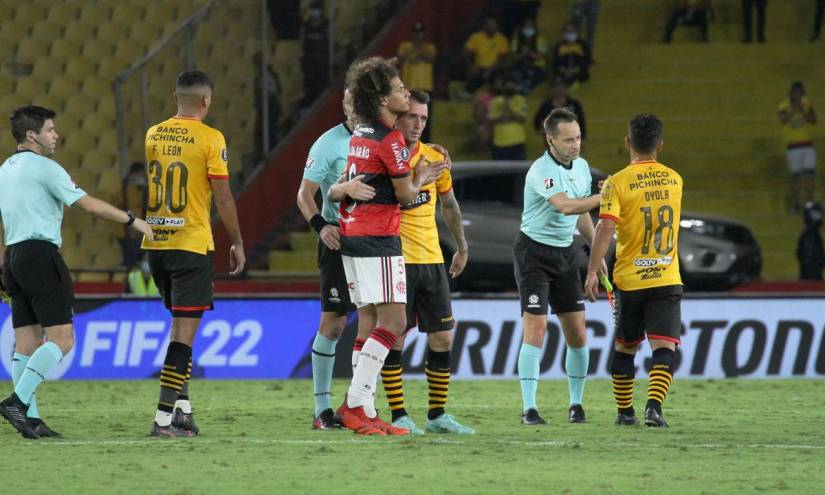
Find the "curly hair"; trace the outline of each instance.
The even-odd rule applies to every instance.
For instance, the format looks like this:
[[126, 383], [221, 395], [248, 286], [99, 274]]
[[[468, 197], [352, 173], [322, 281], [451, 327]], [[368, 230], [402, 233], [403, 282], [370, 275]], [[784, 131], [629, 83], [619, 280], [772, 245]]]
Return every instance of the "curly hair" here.
[[380, 99], [389, 95], [392, 91], [391, 81], [400, 75], [394, 65], [393, 61], [379, 57], [371, 57], [366, 59], [358, 60], [351, 65], [346, 74], [346, 84], [352, 93], [354, 110], [358, 116], [368, 121], [378, 120], [380, 116]]

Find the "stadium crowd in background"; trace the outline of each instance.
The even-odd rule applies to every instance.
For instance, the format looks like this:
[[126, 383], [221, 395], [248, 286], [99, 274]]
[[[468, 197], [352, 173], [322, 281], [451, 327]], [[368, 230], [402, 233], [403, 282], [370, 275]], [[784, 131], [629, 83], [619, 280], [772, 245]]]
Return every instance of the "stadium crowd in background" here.
[[767, 0], [741, 0], [742, 4], [743, 37], [742, 41], [745, 43], [751, 43], [753, 39], [754, 12], [756, 17], [756, 38], [757, 42], [762, 43], [766, 42], [765, 32], [766, 20]]
[[[410, 40], [402, 42], [397, 48], [397, 57], [402, 79], [410, 90], [419, 90], [432, 94], [434, 87], [434, 73], [433, 68], [437, 54], [437, 49], [435, 44], [427, 39], [426, 27], [419, 21], [414, 23], [412, 30], [412, 36]], [[430, 126], [426, 126], [421, 139], [425, 142], [430, 141]], [[432, 122], [433, 106], [432, 101], [428, 101], [429, 122]]]
[[543, 101], [534, 115], [533, 122], [533, 126], [536, 132], [544, 135], [544, 121], [551, 112], [557, 108], [566, 108], [575, 114], [580, 128], [583, 147], [587, 137], [587, 129], [585, 115], [583, 107], [581, 103], [570, 95], [569, 87], [562, 80], [557, 80], [550, 86], [548, 98]]
[[586, 82], [589, 78], [589, 70], [591, 63], [591, 57], [588, 43], [580, 38], [578, 30], [573, 24], [566, 24], [563, 30], [562, 37], [555, 45], [552, 53], [553, 65], [553, 69], [555, 76], [563, 81], [570, 86]]

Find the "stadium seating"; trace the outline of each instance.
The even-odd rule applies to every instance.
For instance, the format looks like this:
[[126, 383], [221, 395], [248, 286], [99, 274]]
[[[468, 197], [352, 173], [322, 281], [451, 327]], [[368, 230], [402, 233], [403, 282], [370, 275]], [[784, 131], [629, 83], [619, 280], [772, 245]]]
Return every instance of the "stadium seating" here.
[[[592, 165], [610, 173], [619, 170], [627, 160], [622, 141], [629, 118], [638, 113], [653, 112], [661, 116], [665, 124], [665, 146], [660, 160], [677, 168], [685, 179], [684, 209], [720, 214], [740, 221], [752, 228], [762, 249], [764, 260], [763, 277], [768, 280], [787, 280], [797, 278], [796, 240], [802, 228], [801, 217], [789, 215], [784, 201], [787, 188], [787, 171], [775, 110], [792, 80], [803, 80], [814, 108], [825, 107], [825, 64], [821, 56], [821, 45], [807, 43], [809, 20], [813, 12], [813, 2], [788, 3], [768, 2], [767, 44], [741, 44], [741, 7], [739, 1], [727, 0], [714, 1], [716, 16], [710, 27], [710, 44], [697, 43], [695, 33], [688, 29], [677, 29], [672, 45], [659, 44], [669, 10], [658, 0], [639, 0], [635, 2], [602, 2], [590, 81], [579, 88], [573, 96], [583, 103], [587, 117], [589, 137], [583, 154]], [[489, 155], [475, 146], [470, 103], [459, 101], [437, 101], [432, 139], [449, 147], [454, 160], [487, 159]], [[539, 11], [538, 28], [550, 41], [556, 38], [566, 17], [557, 14], [569, 11], [572, 0], [544, 0]], [[546, 94], [547, 86], [541, 85], [529, 97], [528, 156], [538, 156], [544, 148], [542, 136], [532, 131], [532, 115]], [[822, 130], [816, 130], [816, 142], [821, 154], [824, 148]], [[819, 198], [825, 185], [820, 162], [818, 181]]]
[[[98, 0], [91, 2], [80, 0], [32, 0], [24, 5], [10, 0], [0, 0], [0, 59], [11, 64], [0, 73], [0, 111], [7, 113], [19, 106], [33, 103], [51, 107], [58, 111], [57, 127], [62, 140], [57, 157], [79, 184], [92, 194], [117, 204], [121, 202], [120, 170], [117, 161], [116, 110], [112, 84], [113, 78], [141, 58], [162, 39], [209, 0]], [[211, 13], [202, 20], [196, 31], [195, 61], [216, 79], [216, 110], [207, 121], [224, 131], [230, 144], [234, 165], [240, 166], [241, 158], [252, 153], [255, 122], [253, 53], [259, 51], [257, 22], [260, 17], [258, 2], [217, 2]], [[120, 263], [120, 249], [117, 239], [122, 233], [122, 227], [92, 220], [80, 220], [77, 215], [67, 213], [63, 251], [71, 268], [113, 268]], [[149, 85], [149, 119], [154, 122], [172, 115], [175, 109], [171, 96], [174, 79], [184, 67], [182, 35], [147, 65]], [[139, 91], [140, 73], [123, 87], [129, 148], [128, 159], [140, 159], [143, 155], [143, 101]], [[6, 131], [0, 138], [2, 149], [14, 149], [11, 138]], [[107, 233], [91, 241], [82, 234], [91, 228]], [[221, 57], [216, 63], [207, 55], [212, 51]]]

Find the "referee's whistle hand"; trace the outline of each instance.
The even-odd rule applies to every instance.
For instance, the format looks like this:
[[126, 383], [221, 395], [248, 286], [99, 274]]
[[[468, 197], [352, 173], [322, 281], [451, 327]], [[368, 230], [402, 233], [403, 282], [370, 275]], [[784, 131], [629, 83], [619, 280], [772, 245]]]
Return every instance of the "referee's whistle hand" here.
[[142, 219], [136, 218], [132, 225], [131, 225], [133, 229], [141, 233], [145, 236], [148, 241], [153, 241], [154, 237], [152, 229], [146, 221]]

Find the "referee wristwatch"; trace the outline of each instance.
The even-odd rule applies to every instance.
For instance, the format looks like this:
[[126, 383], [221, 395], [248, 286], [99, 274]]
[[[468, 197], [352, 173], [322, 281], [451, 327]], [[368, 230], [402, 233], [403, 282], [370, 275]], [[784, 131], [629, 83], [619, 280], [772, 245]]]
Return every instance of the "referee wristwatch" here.
[[126, 226], [130, 226], [134, 223], [136, 218], [133, 212], [131, 211], [127, 211], [128, 219], [126, 223], [125, 224]]

